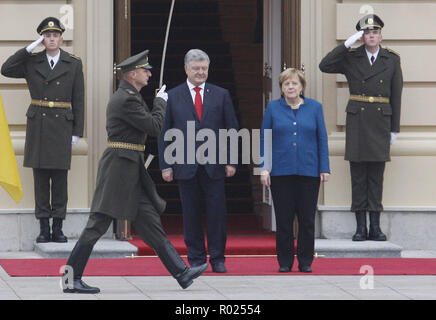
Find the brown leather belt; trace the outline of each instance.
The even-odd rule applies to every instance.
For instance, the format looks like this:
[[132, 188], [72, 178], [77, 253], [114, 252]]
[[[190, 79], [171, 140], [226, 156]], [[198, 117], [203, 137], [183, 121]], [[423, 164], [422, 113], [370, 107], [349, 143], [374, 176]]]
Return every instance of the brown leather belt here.
[[36, 105], [37, 106], [53, 108], [53, 107], [60, 108], [72, 108], [72, 106], [71, 102], [67, 102], [49, 101], [32, 99], [31, 102], [32, 105]]
[[374, 97], [370, 96], [354, 95], [350, 95], [350, 100], [362, 102], [377, 103], [385, 103], [389, 104], [390, 103], [390, 99], [386, 97]]
[[134, 144], [122, 142], [116, 142], [108, 141], [108, 147], [112, 148], [127, 149], [127, 150], [140, 151], [142, 152], [145, 151], [145, 145]]

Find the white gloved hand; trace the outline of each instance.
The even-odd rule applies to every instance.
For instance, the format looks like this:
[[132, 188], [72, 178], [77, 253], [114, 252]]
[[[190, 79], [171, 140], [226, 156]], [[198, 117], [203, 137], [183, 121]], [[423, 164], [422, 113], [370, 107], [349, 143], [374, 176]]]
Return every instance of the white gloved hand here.
[[391, 137], [390, 144], [393, 145], [396, 141], [397, 137], [397, 133], [393, 132], [391, 132]]
[[168, 99], [168, 93], [165, 92], [166, 88], [166, 85], [163, 85], [162, 87], [156, 95], [156, 97], [158, 97], [164, 99], [166, 102]]
[[345, 41], [344, 45], [348, 48], [349, 48], [354, 44], [360, 39], [361, 39], [364, 33], [365, 32], [361, 30], [350, 37]]
[[80, 138], [81, 137], [76, 136], [72, 136], [72, 144], [73, 146], [77, 144]]
[[30, 45], [26, 47], [26, 51], [29, 53], [33, 52], [33, 51], [44, 39], [44, 35], [41, 35], [40, 38], [39, 38], [31, 44]]

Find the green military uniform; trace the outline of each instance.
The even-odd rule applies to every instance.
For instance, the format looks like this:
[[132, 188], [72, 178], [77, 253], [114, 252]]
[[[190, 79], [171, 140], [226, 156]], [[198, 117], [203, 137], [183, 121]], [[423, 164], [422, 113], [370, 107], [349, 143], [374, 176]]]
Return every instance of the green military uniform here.
[[[321, 62], [319, 67], [323, 72], [344, 74], [349, 84], [350, 97], [346, 109], [346, 141], [345, 160], [350, 161], [352, 184], [352, 201], [351, 212], [372, 212], [379, 213], [383, 210], [382, 201], [383, 177], [386, 161], [390, 161], [390, 150], [391, 132], [398, 133], [400, 129], [401, 100], [403, 81], [399, 55], [391, 50], [380, 47], [377, 58], [371, 65], [364, 45], [354, 49], [341, 44], [329, 53]], [[377, 15], [367, 15], [361, 19], [356, 27], [358, 31], [368, 29], [381, 29], [384, 24]]]
[[[62, 50], [58, 64], [52, 70], [48, 62], [45, 50], [36, 54], [29, 54], [24, 47], [10, 57], [2, 66], [2, 74], [7, 77], [18, 78], [26, 78], [32, 101], [26, 113], [27, 118], [26, 139], [24, 157], [24, 167], [43, 169], [58, 169], [69, 170], [71, 163], [71, 144], [72, 136], [83, 136], [84, 124], [84, 80], [81, 60], [77, 57]], [[66, 103], [65, 106], [71, 105], [71, 107], [55, 106], [55, 103]], [[50, 101], [54, 107], [50, 107]]]
[[[91, 212], [88, 223], [71, 254], [67, 264], [73, 268], [76, 284], [74, 289], [67, 289], [63, 292], [83, 292], [88, 293], [99, 292], [98, 288], [88, 289], [80, 283], [83, 272], [93, 248], [98, 239], [106, 233], [113, 219], [126, 219], [132, 221], [132, 225], [144, 242], [154, 249], [171, 274], [185, 287], [187, 283], [184, 279], [188, 273], [194, 272], [187, 268], [166, 236], [161, 223], [160, 214], [165, 210], [166, 202], [158, 196], [154, 183], [145, 168], [144, 153], [146, 140], [148, 135], [156, 137], [160, 134], [164, 122], [166, 102], [163, 98], [155, 98], [152, 111], [150, 111], [138, 90], [128, 81], [122, 80], [118, 89], [110, 99], [107, 109], [107, 121], [108, 147], [103, 154], [99, 164], [96, 187], [91, 206]], [[148, 50], [126, 60], [118, 66], [124, 73], [139, 68], [152, 69], [148, 62]]]
[[[60, 49], [60, 55], [57, 64], [52, 68], [49, 63], [46, 50], [33, 54], [22, 48], [6, 60], [2, 67], [1, 72], [6, 77], [26, 79], [32, 100], [26, 114], [27, 118], [26, 137], [24, 155], [24, 167], [33, 168], [35, 188], [35, 212], [37, 219], [43, 219], [46, 224], [40, 228], [49, 228], [48, 218], [55, 217], [53, 228], [57, 227], [55, 242], [65, 242], [66, 238], [61, 234], [62, 220], [65, 219], [68, 195], [67, 190], [67, 176], [71, 165], [72, 147], [72, 136], [82, 137], [84, 129], [84, 80], [81, 59]], [[58, 19], [49, 16], [38, 26], [37, 30], [40, 35], [46, 32], [57, 32], [61, 33], [65, 30]], [[50, 242], [49, 230], [45, 230], [41, 241], [39, 236], [37, 242]]]

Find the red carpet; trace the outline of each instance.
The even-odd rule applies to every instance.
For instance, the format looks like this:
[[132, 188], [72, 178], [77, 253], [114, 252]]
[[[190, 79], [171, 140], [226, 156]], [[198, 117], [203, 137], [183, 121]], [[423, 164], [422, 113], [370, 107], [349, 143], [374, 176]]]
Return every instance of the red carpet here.
[[[374, 270], [374, 275], [436, 275], [436, 259], [369, 258], [317, 258], [312, 265], [313, 273], [308, 275], [362, 275], [366, 273], [360, 273], [361, 266], [370, 265]], [[85, 271], [85, 276], [168, 276], [169, 274], [163, 266], [158, 258], [121, 259], [91, 259]], [[0, 264], [11, 277], [31, 277], [60, 276], [59, 270], [66, 263], [66, 259], [40, 259], [12, 260], [2, 259]], [[277, 273], [278, 265], [275, 257], [268, 257], [236, 258], [228, 257], [226, 261], [228, 273], [220, 276], [235, 276], [274, 275], [290, 276], [295, 275], [307, 275], [299, 272], [285, 273]], [[219, 275], [212, 272], [210, 268], [204, 275]], [[293, 269], [297, 268], [296, 262]]]
[[[275, 255], [276, 253], [275, 233], [264, 233], [263, 235], [241, 236], [235, 236], [229, 235], [227, 236], [226, 251], [225, 250], [226, 255]], [[138, 256], [146, 256], [155, 255], [154, 251], [139, 238], [134, 238], [130, 243], [138, 247]], [[175, 236], [168, 236], [168, 238], [181, 256], [187, 254], [187, 249], [182, 235], [177, 235]]]

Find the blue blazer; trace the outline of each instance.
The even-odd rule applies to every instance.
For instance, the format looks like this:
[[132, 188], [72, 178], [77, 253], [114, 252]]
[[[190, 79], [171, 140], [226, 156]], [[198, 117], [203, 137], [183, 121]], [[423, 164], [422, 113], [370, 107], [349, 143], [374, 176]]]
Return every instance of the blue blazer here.
[[[261, 167], [270, 171], [271, 176], [296, 175], [319, 177], [321, 173], [330, 173], [329, 160], [328, 141], [323, 114], [322, 105], [314, 99], [304, 98], [304, 102], [299, 109], [296, 116], [284, 98], [272, 101], [268, 105], [264, 115], [261, 134], [261, 156], [265, 157]], [[265, 137], [265, 129], [272, 129], [272, 147], [269, 146]], [[269, 148], [271, 152], [270, 162], [267, 156]]]
[[[225, 164], [219, 164], [219, 129], [234, 129], [238, 130], [238, 123], [236, 118], [232, 101], [228, 90], [208, 83], [205, 84], [203, 100], [203, 104], [202, 121], [199, 120], [188, 85], [185, 81], [184, 83], [174, 88], [167, 93], [169, 95], [164, 125], [158, 141], [159, 151], [159, 161], [161, 170], [172, 168], [175, 180], [183, 180], [192, 178], [196, 173], [199, 164], [196, 155], [197, 149], [208, 141], [196, 141], [197, 134], [200, 129], [208, 129], [214, 132], [216, 139], [216, 159], [215, 163], [209, 163], [205, 164], [205, 168], [210, 178], [215, 179], [221, 179], [225, 177]], [[170, 129], [174, 129], [183, 135], [176, 138], [184, 141], [184, 150], [174, 150], [173, 157], [182, 160], [170, 165], [165, 160], [164, 153], [167, 147], [171, 145], [175, 141], [164, 141], [165, 133]], [[228, 143], [227, 146], [227, 160], [230, 153]]]

